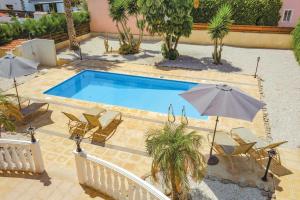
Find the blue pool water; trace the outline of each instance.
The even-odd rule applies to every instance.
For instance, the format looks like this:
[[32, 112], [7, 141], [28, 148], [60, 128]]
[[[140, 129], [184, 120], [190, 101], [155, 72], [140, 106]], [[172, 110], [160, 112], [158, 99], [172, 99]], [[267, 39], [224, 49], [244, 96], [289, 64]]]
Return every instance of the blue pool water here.
[[169, 105], [173, 105], [175, 115], [181, 115], [181, 110], [184, 105], [185, 107], [187, 116], [190, 117], [206, 120], [208, 116], [202, 116], [186, 101], [181, 96], [177, 95], [188, 90], [197, 85], [197, 83], [177, 81], [144, 77], [138, 76], [126, 75], [114, 73], [102, 72], [89, 70], [85, 70], [56, 86], [46, 91], [45, 94], [77, 99], [114, 105], [162, 113], [167, 114]]

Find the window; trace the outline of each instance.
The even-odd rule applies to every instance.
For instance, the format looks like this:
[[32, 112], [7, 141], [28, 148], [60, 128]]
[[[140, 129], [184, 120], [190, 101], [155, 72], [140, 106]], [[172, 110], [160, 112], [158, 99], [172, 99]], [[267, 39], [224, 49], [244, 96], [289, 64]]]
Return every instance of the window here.
[[286, 22], [290, 22], [292, 13], [292, 10], [285, 10], [284, 12], [283, 21]]
[[43, 6], [42, 4], [36, 4], [34, 5], [35, 7], [35, 11], [42, 12], [44, 11]]
[[57, 12], [57, 7], [56, 3], [50, 3], [49, 6], [50, 12]]
[[7, 9], [12, 10], [13, 10], [13, 5], [9, 4], [6, 5]]

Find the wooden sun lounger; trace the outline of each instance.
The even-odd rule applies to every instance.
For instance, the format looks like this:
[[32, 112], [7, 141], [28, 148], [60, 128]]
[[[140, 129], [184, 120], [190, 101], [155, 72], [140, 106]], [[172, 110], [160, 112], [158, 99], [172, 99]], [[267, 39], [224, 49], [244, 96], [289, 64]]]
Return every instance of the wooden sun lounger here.
[[[69, 132], [71, 134], [79, 134], [83, 136], [88, 131], [93, 128], [88, 122], [82, 114], [80, 117], [78, 117], [73, 114], [65, 112], [62, 112], [69, 120], [67, 124], [68, 124]], [[85, 111], [84, 110], [84, 114], [89, 114], [97, 118], [99, 118], [102, 113], [105, 112], [105, 109], [97, 107], [94, 107], [90, 109]]]
[[102, 135], [103, 130], [107, 128], [114, 120], [119, 120], [119, 122], [122, 118], [122, 114], [120, 112], [116, 111], [107, 111], [103, 113], [99, 118], [89, 114], [85, 113], [83, 114], [86, 119], [90, 125], [91, 127], [96, 128], [97, 126], [97, 130], [93, 132], [93, 136], [97, 135], [105, 137], [106, 136]]
[[[234, 165], [233, 164], [232, 157], [234, 156], [247, 155], [247, 154], [252, 147], [257, 143], [255, 142], [247, 143], [243, 144], [239, 144], [234, 140], [230, 137], [230, 135], [224, 132], [218, 131], [220, 132], [216, 132], [214, 147], [213, 147], [215, 151], [221, 155], [226, 157], [230, 160], [231, 166], [232, 169]], [[212, 136], [211, 134], [207, 135], [212, 138]]]
[[248, 129], [243, 127], [238, 127], [240, 128], [235, 128], [231, 130], [231, 134], [236, 140], [237, 141], [242, 144], [245, 143], [256, 142], [256, 144], [252, 147], [252, 151], [249, 151], [249, 153], [262, 167], [263, 163], [263, 159], [268, 158], [268, 154], [267, 151], [273, 148], [276, 152], [276, 157], [273, 159], [279, 164], [281, 164], [279, 152], [275, 149], [279, 146], [287, 142], [288, 141], [282, 141], [269, 144], [267, 141], [260, 138], [255, 135], [252, 131]]
[[28, 106], [21, 109], [20, 111], [22, 115], [22, 123], [27, 124], [34, 115], [41, 111], [44, 106], [46, 108], [42, 110], [45, 114], [47, 112], [49, 108], [49, 104], [47, 103], [39, 102], [35, 102], [28, 105]]

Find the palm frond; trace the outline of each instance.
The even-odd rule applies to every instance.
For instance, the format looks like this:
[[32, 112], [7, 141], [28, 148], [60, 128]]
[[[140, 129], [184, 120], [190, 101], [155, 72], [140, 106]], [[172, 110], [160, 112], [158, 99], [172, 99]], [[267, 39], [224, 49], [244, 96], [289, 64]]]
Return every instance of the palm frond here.
[[161, 129], [153, 129], [147, 132], [146, 139], [146, 149], [149, 155], [153, 157], [152, 169], [151, 171], [155, 181], [157, 172], [161, 172], [163, 178], [166, 186], [172, 186], [171, 181], [175, 179], [175, 183], [176, 187], [175, 190], [178, 191], [186, 192], [190, 189], [189, 184], [189, 176], [191, 175], [193, 179], [197, 180], [201, 180], [204, 176], [205, 167], [204, 156], [199, 152], [201, 145], [202, 137], [194, 131], [186, 133], [186, 127], [182, 125], [167, 124]]
[[224, 4], [218, 11], [217, 13], [209, 23], [209, 33], [212, 39], [220, 39], [224, 38], [227, 33], [228, 35], [230, 25], [234, 22], [231, 20], [232, 16], [232, 10], [229, 4]]

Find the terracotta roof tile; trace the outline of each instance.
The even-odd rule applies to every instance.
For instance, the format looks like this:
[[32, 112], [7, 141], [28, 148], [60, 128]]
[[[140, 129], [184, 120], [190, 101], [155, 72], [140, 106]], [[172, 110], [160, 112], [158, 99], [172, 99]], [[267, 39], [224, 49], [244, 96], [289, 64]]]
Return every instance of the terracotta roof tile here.
[[26, 41], [28, 40], [25, 39], [18, 39], [11, 41], [11, 42], [4, 45], [0, 46], [0, 49], [5, 50], [13, 50], [18, 46], [22, 44]]

